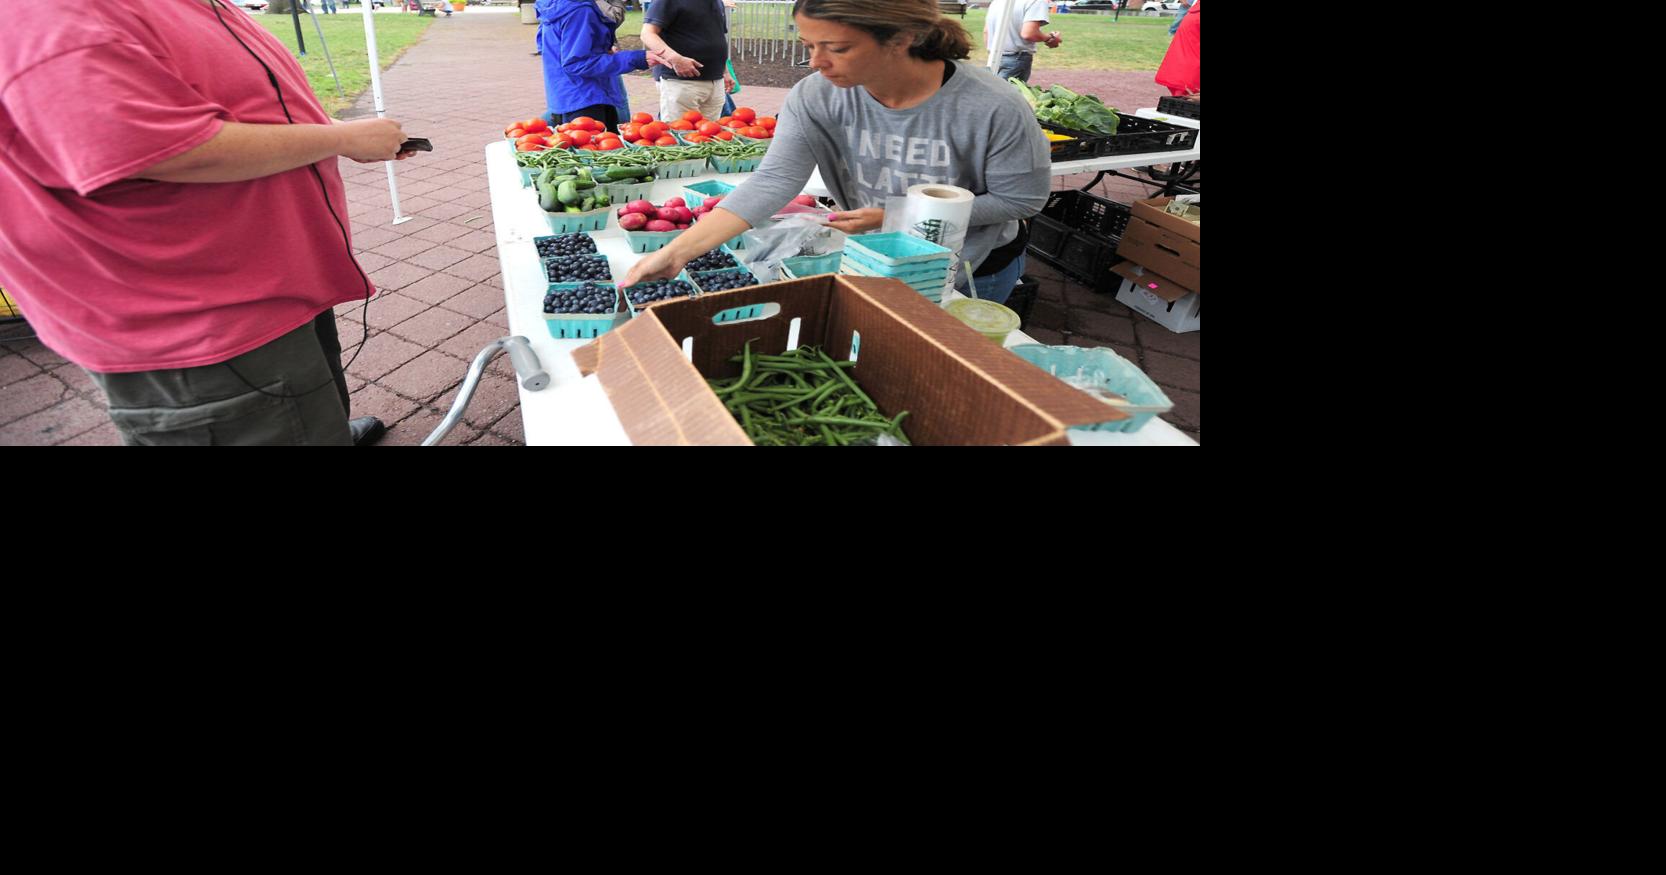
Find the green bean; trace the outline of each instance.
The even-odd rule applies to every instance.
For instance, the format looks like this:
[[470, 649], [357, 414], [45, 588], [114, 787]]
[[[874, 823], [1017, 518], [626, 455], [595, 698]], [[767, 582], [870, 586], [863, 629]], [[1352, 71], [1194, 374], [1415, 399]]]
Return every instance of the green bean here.
[[720, 396], [732, 393], [736, 389], [747, 382], [752, 374], [753, 366], [750, 351], [750, 340], [743, 346], [743, 368], [741, 376], [735, 385], [725, 389], [717, 390], [716, 394]]

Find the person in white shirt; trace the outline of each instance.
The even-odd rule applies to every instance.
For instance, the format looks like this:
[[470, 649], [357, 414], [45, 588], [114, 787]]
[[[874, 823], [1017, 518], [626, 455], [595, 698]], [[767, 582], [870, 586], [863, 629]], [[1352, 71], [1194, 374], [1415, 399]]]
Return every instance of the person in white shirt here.
[[1041, 30], [1041, 25], [1048, 23], [1050, 3], [1046, 0], [994, 0], [986, 18], [984, 37], [986, 47], [992, 53], [999, 50], [1000, 56], [997, 75], [1003, 82], [1013, 76], [1028, 82], [1037, 43], [1045, 44], [1050, 48], [1057, 48], [1062, 42], [1062, 37], [1056, 31], [1044, 34]]

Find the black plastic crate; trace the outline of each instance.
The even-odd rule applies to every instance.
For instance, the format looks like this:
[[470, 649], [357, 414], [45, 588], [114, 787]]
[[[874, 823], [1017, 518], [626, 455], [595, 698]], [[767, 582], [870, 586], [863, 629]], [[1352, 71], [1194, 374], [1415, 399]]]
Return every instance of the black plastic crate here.
[[1051, 161], [1055, 163], [1065, 161], [1076, 160], [1085, 157], [1082, 153], [1083, 142], [1078, 138], [1068, 141], [1053, 141], [1049, 140], [1050, 154]]
[[1051, 192], [1047, 201], [1041, 211], [1041, 215], [1046, 216], [1062, 221], [1068, 217], [1068, 207], [1078, 190], [1065, 189]]
[[1106, 135], [1067, 128], [1062, 126], [1043, 121], [1039, 122], [1044, 129], [1075, 138], [1077, 142], [1077, 152], [1072, 160], [1096, 157], [1106, 154], [1103, 150], [1109, 141]]
[[1080, 139], [1082, 143], [1077, 158], [1087, 158], [1155, 152], [1181, 151], [1192, 149], [1199, 133], [1197, 129], [1151, 119], [1146, 119], [1117, 111], [1119, 119], [1118, 134], [1111, 136], [1074, 130], [1045, 122], [1041, 123], [1044, 128]]
[[1070, 234], [1070, 227], [1062, 221], [1043, 215], [1038, 215], [1030, 220], [1030, 238], [1027, 246], [1032, 250], [1038, 250], [1056, 258], [1062, 252], [1064, 245]]
[[1119, 239], [1125, 231], [1131, 216], [1131, 207], [1082, 191], [1074, 191], [1075, 196], [1066, 206], [1065, 222], [1070, 228], [1095, 232], [1104, 237]]
[[1028, 253], [1081, 281], [1097, 292], [1114, 292], [1117, 278], [1108, 269], [1123, 259], [1117, 255], [1117, 248], [1131, 216], [1131, 208], [1081, 190], [1062, 190], [1051, 193], [1042, 213], [1032, 220]]
[[1117, 134], [1106, 141], [1097, 152], [1098, 156], [1118, 155], [1189, 150], [1195, 143], [1200, 130], [1157, 120], [1143, 118], [1119, 112], [1120, 121]]
[[1200, 121], [1200, 101], [1193, 101], [1171, 96], [1161, 97], [1158, 103], [1157, 110], [1162, 114], [1182, 117]]

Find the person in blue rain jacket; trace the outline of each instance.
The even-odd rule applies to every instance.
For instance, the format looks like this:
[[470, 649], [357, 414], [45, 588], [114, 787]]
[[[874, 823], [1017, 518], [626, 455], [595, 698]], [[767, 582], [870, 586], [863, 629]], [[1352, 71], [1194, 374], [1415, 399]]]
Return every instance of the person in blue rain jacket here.
[[616, 51], [616, 30], [624, 18], [625, 0], [537, 0], [535, 7], [539, 18], [539, 44], [543, 63], [547, 108], [564, 123], [585, 115], [600, 121], [612, 131], [619, 127], [621, 107], [629, 108], [620, 74], [650, 67], [649, 58], [644, 50]]

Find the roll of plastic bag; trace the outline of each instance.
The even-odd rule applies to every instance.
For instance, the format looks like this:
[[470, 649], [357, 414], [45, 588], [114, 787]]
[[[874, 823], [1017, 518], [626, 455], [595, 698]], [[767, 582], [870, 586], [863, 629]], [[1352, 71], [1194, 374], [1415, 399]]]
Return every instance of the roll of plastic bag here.
[[950, 271], [950, 286], [961, 265], [961, 252], [969, 226], [974, 194], [967, 189], [945, 184], [928, 183], [911, 186], [904, 197], [887, 199], [883, 232], [904, 232], [950, 249], [954, 254], [954, 269]]

